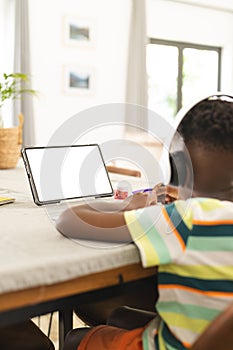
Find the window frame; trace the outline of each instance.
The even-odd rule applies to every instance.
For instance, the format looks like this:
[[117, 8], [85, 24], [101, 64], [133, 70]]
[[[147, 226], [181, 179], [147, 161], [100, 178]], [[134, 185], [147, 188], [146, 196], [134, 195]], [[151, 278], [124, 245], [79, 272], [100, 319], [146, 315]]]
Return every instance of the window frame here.
[[182, 105], [182, 95], [183, 73], [183, 50], [187, 48], [189, 48], [201, 50], [206, 50], [213, 51], [217, 52], [218, 56], [218, 61], [217, 84], [217, 90], [220, 91], [221, 89], [221, 74], [222, 52], [222, 48], [220, 47], [208, 45], [196, 44], [187, 42], [183, 42], [170, 40], [158, 39], [150, 37], [149, 39], [148, 37], [148, 44], [164, 45], [169, 46], [173, 46], [177, 48], [178, 50], [178, 66], [177, 89], [177, 112], [181, 109]]

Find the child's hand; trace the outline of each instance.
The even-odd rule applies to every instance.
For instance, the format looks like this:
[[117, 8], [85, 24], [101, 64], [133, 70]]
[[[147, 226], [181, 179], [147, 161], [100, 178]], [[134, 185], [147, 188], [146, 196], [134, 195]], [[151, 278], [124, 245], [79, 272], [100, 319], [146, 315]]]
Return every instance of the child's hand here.
[[160, 202], [163, 204], [169, 204], [173, 202], [178, 199], [178, 195], [179, 195], [178, 191], [178, 187], [176, 187], [168, 185], [164, 185], [161, 183], [159, 183], [151, 190], [156, 193], [158, 202]]
[[179, 196], [178, 189], [179, 188], [167, 185], [166, 187], [166, 191], [165, 204], [168, 204], [173, 202], [178, 199], [178, 194]]
[[126, 198], [123, 203], [126, 205], [124, 206], [123, 204], [124, 209], [122, 210], [127, 211], [142, 208], [152, 205], [158, 204], [157, 203], [157, 196], [155, 192], [151, 192], [149, 193], [137, 193], [133, 195]]

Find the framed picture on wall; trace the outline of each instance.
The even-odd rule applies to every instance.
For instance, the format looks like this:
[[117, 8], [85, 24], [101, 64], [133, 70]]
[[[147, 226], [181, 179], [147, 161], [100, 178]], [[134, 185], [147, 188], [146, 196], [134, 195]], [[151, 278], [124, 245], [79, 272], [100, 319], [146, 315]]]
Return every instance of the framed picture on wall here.
[[85, 67], [77, 65], [68, 65], [63, 67], [63, 91], [67, 94], [92, 94], [94, 90], [95, 78], [94, 73], [94, 69], [89, 67]]
[[64, 41], [65, 45], [74, 46], [94, 46], [96, 38], [96, 26], [94, 20], [90, 19], [81, 18], [74, 16], [68, 16], [64, 17]]

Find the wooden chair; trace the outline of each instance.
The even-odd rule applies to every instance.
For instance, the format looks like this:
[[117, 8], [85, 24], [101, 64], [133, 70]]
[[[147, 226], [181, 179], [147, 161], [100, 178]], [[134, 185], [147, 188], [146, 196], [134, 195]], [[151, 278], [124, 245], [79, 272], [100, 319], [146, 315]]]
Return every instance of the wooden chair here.
[[[215, 319], [212, 322], [207, 328], [199, 337], [189, 350], [233, 350], [233, 303], [221, 312], [219, 316]], [[127, 329], [131, 329], [143, 326], [153, 318], [153, 313], [141, 310], [129, 308], [130, 307], [120, 307], [113, 311], [110, 316], [108, 320], [109, 325], [115, 326]], [[154, 318], [156, 315], [154, 312]]]
[[[189, 350], [233, 350], [233, 302], [229, 307], [222, 312], [207, 328], [199, 337]], [[124, 306], [113, 310], [108, 319], [107, 324], [113, 326], [130, 330], [138, 327], [142, 327], [155, 317], [156, 313], [145, 311]], [[63, 350], [76, 350], [81, 340], [88, 332], [89, 328], [78, 328], [69, 332], [66, 338], [65, 345]]]
[[113, 165], [106, 165], [108, 172], [113, 173], [124, 175], [136, 177], [141, 177], [141, 172], [137, 170], [133, 169], [126, 168], [122, 167], [120, 167]]

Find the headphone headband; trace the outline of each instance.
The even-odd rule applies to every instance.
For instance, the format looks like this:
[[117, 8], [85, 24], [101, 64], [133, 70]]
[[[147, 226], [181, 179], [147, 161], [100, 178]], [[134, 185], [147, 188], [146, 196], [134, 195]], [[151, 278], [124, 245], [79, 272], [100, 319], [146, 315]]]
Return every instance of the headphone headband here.
[[[233, 103], [233, 96], [229, 94], [226, 94], [221, 92], [217, 92], [207, 96], [206, 95], [201, 98], [196, 99], [191, 103], [186, 106], [182, 107], [177, 114], [172, 125], [173, 125], [173, 129], [172, 133], [169, 134], [169, 139], [167, 143], [167, 145], [169, 145], [168, 149], [163, 149], [161, 160], [163, 168], [163, 171], [165, 179], [164, 178], [165, 183], [169, 183], [172, 177], [172, 171], [171, 166], [172, 168], [171, 159], [171, 148], [176, 151], [177, 147], [174, 143], [172, 148], [172, 143], [175, 142], [175, 137], [178, 128], [183, 119], [190, 110], [198, 104], [204, 101], [213, 100], [221, 100], [231, 102]], [[180, 150], [177, 151], [181, 151], [181, 148]]]
[[[174, 135], [179, 125], [187, 113], [194, 107], [201, 102], [211, 100], [221, 100], [231, 102], [233, 103], [233, 96], [229, 94], [225, 94], [221, 92], [217, 92], [210, 95], [204, 96], [197, 98], [191, 102], [191, 103], [186, 106], [182, 107], [178, 112], [175, 117], [173, 125], [174, 125]], [[172, 137], [171, 140], [169, 141], [172, 141]]]
[[212, 95], [207, 98], [207, 100], [220, 100], [229, 102], [233, 102], [233, 96], [227, 94], [217, 93], [219, 94]]

